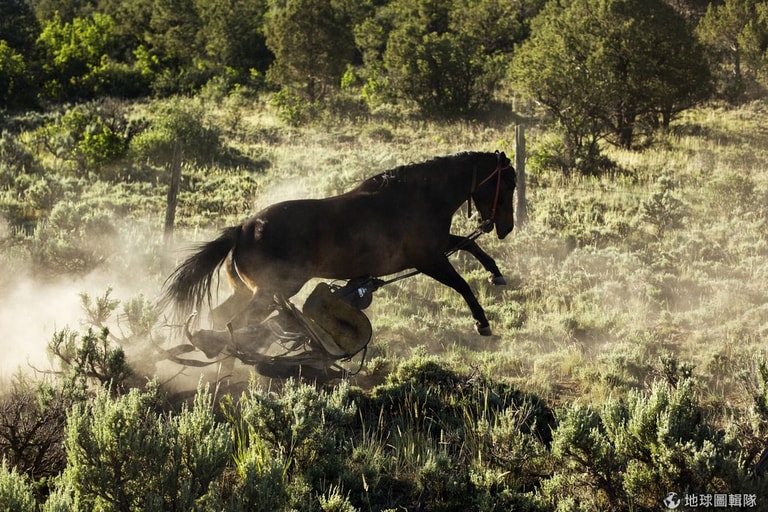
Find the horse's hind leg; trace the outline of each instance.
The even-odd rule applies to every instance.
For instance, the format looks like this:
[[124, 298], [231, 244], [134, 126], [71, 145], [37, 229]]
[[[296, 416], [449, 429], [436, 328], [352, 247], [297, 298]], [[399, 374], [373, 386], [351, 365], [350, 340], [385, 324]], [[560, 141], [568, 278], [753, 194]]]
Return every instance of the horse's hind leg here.
[[244, 286], [236, 288], [231, 296], [211, 311], [210, 318], [214, 329], [224, 329], [229, 322], [235, 322], [234, 328], [243, 327], [246, 325], [241, 325], [236, 321], [239, 315], [246, 309], [254, 293]]
[[[246, 308], [253, 295], [253, 291], [248, 286], [240, 277], [235, 267], [231, 252], [226, 261], [226, 271], [229, 284], [234, 293], [210, 312], [210, 319], [214, 329], [224, 329], [228, 323], [235, 321], [237, 318]], [[233, 327], [245, 327], [238, 324]]]
[[417, 269], [423, 273], [452, 288], [461, 294], [469, 307], [476, 322], [475, 326], [479, 334], [487, 336], [492, 334], [487, 318], [483, 309], [477, 300], [470, 286], [458, 273], [453, 267], [448, 259], [446, 255], [441, 255], [440, 259], [428, 266], [418, 267]]
[[506, 282], [494, 259], [479, 247], [475, 241], [466, 237], [455, 235], [450, 235], [450, 242], [452, 247], [466, 251], [473, 255], [490, 274], [489, 282], [494, 285], [506, 286]]
[[247, 325], [254, 325], [261, 322], [266, 319], [276, 306], [275, 297], [278, 294], [286, 298], [290, 298], [300, 290], [306, 282], [306, 279], [302, 280], [294, 279], [283, 279], [278, 281], [279, 285], [268, 283], [264, 285], [260, 285], [251, 295], [248, 304], [243, 312], [243, 316]]

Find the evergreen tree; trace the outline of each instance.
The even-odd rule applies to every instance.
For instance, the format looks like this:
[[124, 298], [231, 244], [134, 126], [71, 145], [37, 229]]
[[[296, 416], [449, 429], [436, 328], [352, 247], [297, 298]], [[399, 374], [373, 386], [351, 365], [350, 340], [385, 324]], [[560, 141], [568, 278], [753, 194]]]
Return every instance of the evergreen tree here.
[[57, 17], [64, 22], [71, 22], [77, 17], [87, 17], [98, 11], [95, 0], [37, 0], [30, 3], [34, 10], [35, 15], [39, 23], [43, 25]]
[[35, 54], [35, 43], [40, 33], [40, 27], [28, 3], [23, 0], [0, 0], [0, 105], [13, 108], [18, 107], [29, 106], [33, 103], [36, 91], [32, 77], [34, 64], [33, 58]]
[[23, 56], [12, 48], [6, 40], [0, 40], [0, 105], [5, 106], [14, 106], [14, 104], [22, 103], [27, 83], [27, 67]]
[[40, 31], [40, 27], [28, 3], [23, 0], [0, 0], [0, 40], [6, 40], [9, 46], [13, 48], [18, 52], [30, 56], [33, 49], [35, 41]]
[[394, 89], [398, 95], [417, 104], [422, 111], [430, 115], [452, 115], [469, 113], [487, 103], [506, 72], [506, 58], [527, 33], [527, 20], [541, 2], [531, 1], [503, 2], [495, 0], [457, 0], [450, 2], [427, 0], [396, 0], [392, 5], [392, 29], [387, 36], [386, 49], [383, 56], [385, 67]]
[[267, 6], [265, 1], [255, 2], [251, 0], [195, 0], [195, 7], [200, 19], [201, 26], [197, 36], [206, 64], [220, 74], [230, 69], [240, 77], [247, 77], [251, 69], [264, 73], [272, 60], [272, 55], [266, 47], [263, 25]]
[[331, 88], [338, 86], [341, 76], [352, 58], [354, 50], [352, 30], [342, 10], [331, 0], [276, 0], [271, 3], [266, 25], [267, 46], [275, 54], [275, 59], [269, 71], [270, 78], [275, 82], [299, 95], [306, 102], [313, 103], [323, 98]]
[[572, 0], [563, 2], [550, 2], [533, 22], [531, 37], [515, 55], [514, 72], [519, 83], [529, 94], [542, 104], [563, 128], [565, 137], [565, 160], [571, 167], [582, 161], [581, 170], [591, 170], [599, 155], [598, 142], [604, 138], [621, 147], [631, 148], [639, 132], [667, 126], [675, 115], [708, 97], [710, 90], [710, 75], [702, 51], [687, 26], [685, 20], [662, 0]]
[[165, 95], [183, 91], [193, 90], [203, 84], [210, 76], [210, 71], [201, 65], [200, 52], [197, 42], [201, 24], [198, 14], [195, 9], [193, 0], [158, 0], [153, 2], [149, 25], [149, 31], [144, 37], [151, 61], [156, 62], [157, 72], [153, 85], [155, 92]]
[[710, 4], [704, 16], [697, 27], [697, 32], [701, 40], [706, 44], [719, 67], [717, 74], [722, 93], [732, 99], [738, 98], [745, 90], [749, 82], [753, 82], [759, 72], [765, 68], [765, 53], [768, 48], [768, 2], [760, 2], [756, 0], [727, 0], [720, 5]]

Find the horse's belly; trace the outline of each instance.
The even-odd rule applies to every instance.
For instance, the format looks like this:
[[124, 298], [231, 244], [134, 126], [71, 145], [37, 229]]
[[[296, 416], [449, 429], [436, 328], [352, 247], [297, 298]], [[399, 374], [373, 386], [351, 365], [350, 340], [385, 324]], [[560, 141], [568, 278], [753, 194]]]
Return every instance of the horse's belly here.
[[254, 247], [261, 255], [262, 265], [269, 266], [278, 265], [290, 274], [336, 279], [347, 279], [366, 275], [381, 276], [396, 273], [409, 268], [414, 268], [443, 252], [442, 245], [447, 242], [450, 219], [436, 219], [422, 212], [399, 209], [394, 211], [380, 204], [363, 201], [359, 198], [339, 198], [332, 200], [318, 200], [296, 201], [275, 205], [262, 212], [260, 224], [264, 229], [254, 229], [253, 236]]
[[436, 251], [410, 247], [403, 239], [382, 237], [376, 237], [375, 232], [369, 231], [367, 237], [352, 237], [347, 241], [321, 251], [317, 263], [317, 277], [344, 279], [359, 277], [364, 275], [381, 276], [392, 274], [411, 268], [417, 267], [425, 260], [425, 256]]
[[335, 262], [330, 263], [318, 268], [315, 273], [317, 277], [333, 279], [350, 279], [367, 275], [376, 276], [383, 276], [400, 272], [408, 268], [412, 268], [413, 265], [396, 264], [395, 262], [355, 261], [339, 259]]

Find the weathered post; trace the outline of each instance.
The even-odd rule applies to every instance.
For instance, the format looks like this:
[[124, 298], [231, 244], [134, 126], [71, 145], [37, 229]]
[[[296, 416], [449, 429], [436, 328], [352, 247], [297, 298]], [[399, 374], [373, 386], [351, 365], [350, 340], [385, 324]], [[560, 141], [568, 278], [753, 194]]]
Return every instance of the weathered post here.
[[164, 229], [164, 242], [167, 247], [172, 242], [176, 209], [178, 201], [178, 193], [180, 185], [181, 173], [181, 141], [177, 139], [174, 148], [171, 166], [171, 179], [167, 197], [167, 202]]
[[528, 220], [526, 196], [525, 151], [525, 134], [523, 125], [515, 125], [515, 167], [517, 175], [516, 182], [517, 203], [516, 206], [516, 226], [522, 229]]

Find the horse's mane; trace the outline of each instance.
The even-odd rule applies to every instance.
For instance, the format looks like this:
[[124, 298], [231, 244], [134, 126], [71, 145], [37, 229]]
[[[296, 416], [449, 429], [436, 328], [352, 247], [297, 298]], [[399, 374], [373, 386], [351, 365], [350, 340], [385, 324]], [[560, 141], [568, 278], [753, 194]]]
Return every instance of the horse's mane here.
[[359, 189], [366, 190], [370, 190], [406, 184], [423, 179], [424, 175], [431, 174], [449, 166], [453, 167], [455, 165], [473, 157], [477, 157], [485, 153], [477, 152], [463, 152], [445, 156], [439, 156], [423, 162], [405, 164], [385, 171], [369, 178], [360, 185]]

